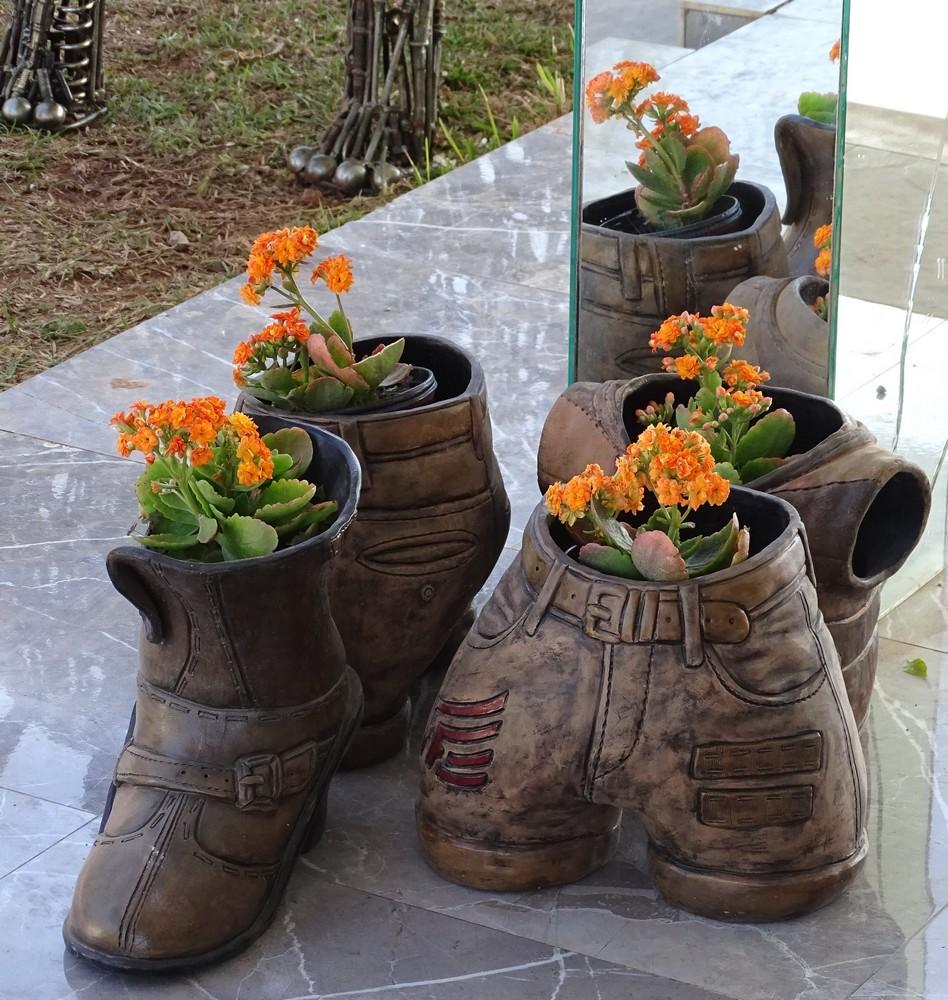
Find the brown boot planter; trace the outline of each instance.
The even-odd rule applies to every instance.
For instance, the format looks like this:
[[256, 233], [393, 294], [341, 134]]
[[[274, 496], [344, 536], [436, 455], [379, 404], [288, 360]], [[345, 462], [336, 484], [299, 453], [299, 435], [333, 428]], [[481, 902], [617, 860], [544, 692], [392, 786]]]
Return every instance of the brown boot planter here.
[[[882, 584], [902, 566], [923, 535], [932, 497], [927, 477], [916, 465], [878, 445], [868, 428], [844, 414], [831, 400], [791, 390], [766, 387], [774, 408], [786, 408], [795, 418], [797, 433], [792, 453], [781, 467], [749, 484], [755, 489], [786, 499], [798, 510], [809, 537], [820, 607], [836, 646], [853, 711], [859, 727], [866, 721], [877, 664], [879, 599]], [[655, 374], [626, 382], [574, 383], [555, 403], [544, 426], [538, 456], [538, 479], [542, 490], [555, 480], [565, 480], [593, 461], [611, 469], [615, 459], [638, 433], [634, 412], [671, 391], [683, 403], [694, 390], [694, 383], [683, 382], [672, 375]]]
[[[409, 690], [416, 679], [436, 661], [448, 661], [466, 633], [470, 605], [500, 556], [509, 526], [509, 504], [493, 449], [484, 373], [478, 361], [449, 341], [434, 337], [407, 336], [403, 361], [432, 370], [438, 385], [433, 400], [407, 409], [323, 414], [282, 413], [281, 420], [304, 427], [318, 426], [341, 436], [355, 451], [363, 472], [358, 517], [347, 535], [333, 574], [333, 609], [351, 664], [361, 678], [365, 696], [365, 719], [347, 756], [345, 766], [358, 767], [380, 762], [399, 752], [405, 743], [410, 719]], [[270, 406], [242, 393], [236, 408], [253, 416], [276, 413]], [[375, 337], [370, 342], [392, 342], [396, 337]]]
[[[351, 449], [328, 433], [312, 429], [318, 480], [340, 507], [335, 523], [319, 536], [267, 556], [214, 564], [190, 562], [138, 547], [123, 546], [109, 553], [107, 567], [116, 589], [136, 606], [143, 619], [136, 707], [97, 838], [79, 876], [64, 930], [65, 943], [77, 954], [117, 969], [156, 971], [181, 969], [221, 959], [245, 947], [269, 926], [298, 855], [313, 846], [322, 833], [328, 787], [360, 718], [362, 698], [358, 676], [349, 668], [329, 607], [329, 569], [343, 534], [355, 514], [360, 470]], [[276, 422], [260, 420], [263, 433], [276, 429]]]
[[812, 239], [817, 229], [832, 222], [836, 148], [836, 127], [799, 115], [789, 115], [779, 118], [775, 126], [775, 144], [787, 192], [787, 204], [782, 220], [787, 228], [784, 237], [789, 263], [789, 275], [796, 276], [815, 274], [817, 252]]
[[600, 223], [618, 214], [623, 204], [632, 202], [632, 190], [584, 205], [580, 252], [580, 297], [577, 346], [577, 378], [584, 381], [602, 381], [654, 372], [655, 360], [648, 338], [668, 315], [687, 311], [708, 313], [713, 305], [726, 301], [733, 287], [753, 275], [787, 276], [788, 268], [775, 196], [765, 187], [747, 182], [735, 182], [727, 193], [736, 197], [742, 210], [734, 228], [721, 234], [686, 238], [652, 233], [634, 234], [607, 228]]
[[867, 848], [864, 834], [866, 789], [862, 751], [831, 638], [819, 614], [800, 519], [789, 503], [737, 487], [723, 507], [694, 513], [700, 533], [735, 513], [750, 530], [751, 556], [740, 565], [680, 584], [638, 582], [602, 574], [574, 560], [565, 550], [572, 543], [539, 505], [526, 528], [520, 559], [508, 569], [456, 657], [433, 708], [422, 752], [423, 774], [416, 818], [425, 857], [447, 879], [486, 890], [523, 890], [579, 879], [604, 864], [615, 846], [621, 809], [638, 811], [648, 834], [651, 873], [667, 901], [707, 916], [730, 920], [775, 920], [809, 912], [839, 896], [861, 867]]
[[754, 277], [740, 285], [729, 294], [730, 304], [748, 309], [750, 314], [747, 330], [747, 339], [741, 350], [742, 357], [767, 371], [776, 385], [822, 396], [829, 393], [829, 325], [813, 308], [818, 298], [828, 296], [829, 285], [825, 279], [812, 275], [793, 278]]

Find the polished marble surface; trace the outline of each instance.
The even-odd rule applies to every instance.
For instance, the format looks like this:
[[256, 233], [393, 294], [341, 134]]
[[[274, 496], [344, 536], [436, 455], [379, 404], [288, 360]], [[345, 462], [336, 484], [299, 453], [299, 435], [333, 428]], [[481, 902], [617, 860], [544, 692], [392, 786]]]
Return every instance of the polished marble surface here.
[[[134, 399], [214, 390], [232, 398], [228, 358], [235, 342], [261, 325], [265, 313], [240, 304], [232, 281], [5, 393], [0, 404], [0, 1000], [165, 997], [186, 1000], [320, 1000], [360, 996], [413, 1000], [640, 1000], [835, 1000], [850, 996], [931, 998], [944, 995], [945, 907], [948, 902], [948, 629], [940, 589], [926, 589], [886, 620], [879, 680], [865, 737], [872, 780], [871, 853], [864, 872], [842, 900], [807, 918], [770, 926], [730, 925], [695, 918], [663, 904], [647, 875], [640, 827], [627, 816], [619, 853], [605, 868], [580, 883], [544, 892], [488, 895], [442, 882], [424, 865], [416, 846], [412, 815], [419, 727], [439, 679], [428, 675], [418, 687], [412, 747], [384, 766], [335, 778], [326, 837], [298, 866], [273, 926], [245, 955], [184, 978], [115, 975], [65, 953], [59, 931], [126, 726], [136, 667], [137, 615], [109, 584], [103, 559], [133, 521], [135, 463], [114, 456], [107, 416]], [[420, 329], [453, 337], [480, 355], [487, 372], [497, 447], [514, 510], [514, 527], [489, 589], [518, 550], [519, 530], [536, 501], [534, 455], [541, 419], [565, 381], [567, 297], [563, 251], [515, 238], [519, 221], [532, 233], [562, 232], [568, 200], [568, 124], [560, 121], [393, 203], [375, 218], [330, 233], [324, 244], [349, 250], [372, 277], [371, 294], [351, 296], [354, 320], [364, 332]], [[904, 662], [921, 654], [928, 662], [927, 680], [904, 674]], [[492, 271], [489, 246], [518, 258]]]

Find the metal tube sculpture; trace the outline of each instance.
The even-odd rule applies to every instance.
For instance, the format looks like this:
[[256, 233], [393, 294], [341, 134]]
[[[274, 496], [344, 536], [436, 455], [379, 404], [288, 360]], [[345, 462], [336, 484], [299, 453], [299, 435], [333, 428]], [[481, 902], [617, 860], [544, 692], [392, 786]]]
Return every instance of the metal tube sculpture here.
[[379, 192], [403, 174], [397, 163], [420, 162], [438, 119], [438, 90], [444, 22], [443, 0], [398, 0], [389, 8], [387, 0], [350, 0], [347, 36], [347, 83], [344, 103], [317, 145], [298, 146], [289, 153], [288, 164], [304, 184], [332, 184], [351, 196], [365, 190]]
[[0, 44], [0, 119], [12, 124], [31, 125], [50, 131], [62, 131], [82, 127], [104, 114], [101, 54], [104, 18], [104, 0], [14, 0], [11, 23]]

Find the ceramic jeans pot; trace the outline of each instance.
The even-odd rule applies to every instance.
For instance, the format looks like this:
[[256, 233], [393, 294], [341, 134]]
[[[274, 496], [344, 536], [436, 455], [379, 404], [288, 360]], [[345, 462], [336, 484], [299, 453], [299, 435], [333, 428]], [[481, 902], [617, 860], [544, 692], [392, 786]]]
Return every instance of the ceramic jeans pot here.
[[829, 286], [825, 279], [811, 275], [793, 278], [773, 278], [758, 276], [741, 283], [729, 296], [729, 303], [748, 309], [750, 313], [746, 341], [740, 351], [742, 357], [760, 366], [770, 374], [772, 384], [822, 396], [829, 394], [829, 324], [812, 309], [818, 297], [829, 295]]
[[[395, 755], [405, 743], [410, 716], [409, 691], [415, 680], [436, 660], [448, 661], [474, 618], [469, 605], [489, 575], [502, 550], [509, 526], [509, 504], [493, 449], [485, 381], [481, 365], [463, 350], [439, 337], [407, 336], [403, 360], [432, 369], [439, 385], [434, 401], [402, 411], [323, 415], [285, 414], [283, 423], [322, 427], [344, 438], [355, 451], [363, 471], [359, 515], [348, 535], [333, 574], [333, 608], [351, 664], [360, 676], [365, 694], [365, 719], [345, 762], [348, 767], [369, 765]], [[254, 416], [274, 409], [242, 394], [236, 407]], [[369, 339], [370, 345], [396, 337]]]
[[539, 505], [526, 528], [520, 559], [508, 569], [456, 656], [434, 704], [422, 750], [422, 780], [416, 815], [423, 851], [435, 870], [448, 879], [486, 890], [524, 890], [580, 879], [606, 862], [616, 846], [620, 809], [637, 811], [648, 833], [650, 866], [658, 889], [669, 902], [704, 915], [727, 920], [773, 920], [806, 913], [837, 897], [860, 869], [865, 856], [866, 782], [862, 752], [833, 644], [817, 608], [802, 526], [794, 508], [778, 499], [736, 487], [724, 507], [698, 511], [699, 530], [710, 530], [735, 512], [751, 532], [751, 558], [736, 567], [680, 584], [639, 582], [603, 575], [566, 555], [570, 543]]
[[784, 237], [791, 276], [815, 275], [815, 263], [818, 251], [812, 242], [816, 229], [832, 222], [836, 147], [836, 127], [799, 115], [788, 115], [779, 118], [775, 126], [775, 144], [787, 192], [787, 203], [782, 221], [787, 228]]
[[724, 302], [735, 285], [754, 275], [785, 276], [788, 270], [775, 198], [767, 188], [746, 182], [734, 182], [728, 193], [737, 197], [743, 210], [737, 230], [719, 235], [688, 238], [652, 234], [636, 235], [604, 228], [585, 220], [601, 218], [601, 205], [597, 201], [584, 206], [580, 245], [580, 294], [577, 343], [577, 378], [586, 381], [601, 381], [644, 374], [655, 369], [655, 359], [648, 345], [649, 337], [667, 316], [685, 311], [708, 313], [712, 306]]
[[[107, 567], [115, 588], [139, 610], [143, 620], [135, 711], [125, 747], [117, 760], [113, 785], [98, 836], [80, 873], [63, 933], [68, 947], [78, 954], [118, 969], [169, 971], [219, 960], [245, 947], [269, 925], [299, 853], [310, 848], [321, 835], [328, 786], [360, 719], [362, 696], [358, 677], [347, 665], [343, 645], [329, 610], [329, 572], [336, 550], [356, 511], [360, 470], [349, 447], [323, 430], [311, 429], [315, 458], [309, 474], [340, 507], [335, 522], [321, 535], [268, 556], [212, 565], [183, 560], [140, 547], [121, 546], [109, 553]], [[275, 429], [275, 422], [260, 421], [262, 433]]]
[[[843, 413], [832, 401], [796, 391], [766, 387], [775, 407], [790, 410], [797, 424], [794, 452], [780, 468], [750, 484], [753, 488], [785, 499], [798, 510], [809, 538], [820, 608], [836, 645], [854, 715], [860, 726], [866, 721], [877, 663], [879, 599], [882, 584], [903, 565], [924, 532], [931, 501], [929, 480], [917, 466], [879, 446], [866, 427]], [[697, 387], [672, 375], [657, 374], [629, 381], [600, 384], [576, 383], [560, 396], [546, 419], [538, 454], [538, 480], [542, 490], [554, 481], [568, 479], [593, 461], [608, 469], [640, 431], [634, 412], [671, 391], [684, 403]]]

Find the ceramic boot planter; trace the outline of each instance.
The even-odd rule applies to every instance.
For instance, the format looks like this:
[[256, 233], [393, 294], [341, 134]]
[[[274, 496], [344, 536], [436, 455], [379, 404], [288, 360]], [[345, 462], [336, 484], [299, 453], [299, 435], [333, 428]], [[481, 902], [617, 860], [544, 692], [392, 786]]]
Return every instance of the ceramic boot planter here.
[[[586, 381], [603, 381], [653, 372], [656, 361], [647, 341], [666, 316], [686, 311], [708, 313], [713, 305], [724, 301], [737, 284], [753, 275], [784, 276], [789, 272], [775, 197], [766, 187], [746, 182], [735, 182], [728, 193], [737, 197], [743, 212], [734, 230], [716, 235], [686, 238], [652, 234], [637, 235], [603, 227], [604, 202], [633, 198], [631, 191], [584, 206], [580, 251], [580, 296], [577, 345], [577, 378]], [[615, 206], [607, 207], [606, 215], [612, 214]]]
[[728, 300], [730, 304], [748, 309], [750, 313], [745, 344], [741, 348], [742, 357], [767, 371], [775, 385], [823, 396], [829, 393], [829, 325], [814, 310], [813, 305], [819, 297], [828, 295], [829, 287], [825, 279], [812, 275], [793, 278], [754, 277], [742, 283], [730, 293]]
[[839, 896], [864, 861], [866, 788], [863, 756], [833, 645], [818, 610], [800, 518], [788, 503], [737, 487], [723, 507], [697, 511], [698, 532], [719, 524], [734, 512], [751, 531], [751, 556], [738, 566], [679, 584], [639, 582], [601, 574], [568, 556], [569, 539], [539, 505], [526, 528], [520, 559], [507, 571], [458, 653], [435, 702], [423, 747], [421, 792], [416, 812], [423, 851], [435, 870], [448, 879], [486, 890], [523, 890], [579, 879], [606, 862], [614, 847], [621, 808], [639, 812], [648, 834], [651, 873], [667, 901], [704, 915], [727, 920], [775, 920], [809, 912]]
[[815, 262], [818, 252], [813, 243], [814, 234], [819, 227], [832, 223], [836, 145], [836, 127], [799, 115], [787, 115], [779, 118], [775, 126], [775, 144], [787, 192], [787, 204], [782, 220], [787, 228], [784, 237], [789, 263], [789, 275], [796, 276], [815, 274]]
[[[409, 691], [414, 681], [436, 660], [449, 660], [471, 623], [470, 603], [489, 575], [503, 547], [509, 526], [509, 504], [493, 449], [483, 369], [473, 357], [444, 339], [409, 335], [402, 360], [433, 370], [438, 386], [434, 400], [410, 409], [326, 414], [283, 414], [282, 420], [305, 427], [320, 426], [343, 437], [354, 449], [363, 471], [359, 515], [348, 534], [333, 573], [333, 608], [351, 664], [360, 676], [365, 694], [365, 718], [345, 761], [348, 767], [369, 765], [391, 757], [404, 746], [410, 718]], [[276, 411], [243, 393], [236, 407], [253, 416]], [[397, 338], [370, 338], [372, 344]]]
[[[340, 506], [336, 521], [319, 536], [267, 556], [214, 564], [186, 561], [140, 547], [119, 547], [109, 554], [107, 567], [116, 589], [136, 606], [143, 619], [136, 706], [127, 742], [117, 761], [113, 786], [97, 838], [79, 876], [63, 935], [71, 951], [114, 968], [149, 971], [182, 969], [220, 959], [245, 947], [269, 925], [298, 855], [314, 844], [321, 834], [329, 785], [361, 716], [362, 698], [358, 676], [347, 666], [343, 645], [329, 610], [329, 574], [333, 556], [356, 510], [360, 470], [351, 449], [328, 433], [313, 428], [315, 479]], [[275, 429], [274, 422], [260, 421], [263, 433]]]
[[[919, 467], [879, 446], [866, 427], [844, 414], [832, 401], [804, 393], [765, 386], [775, 408], [787, 408], [798, 426], [793, 451], [781, 468], [752, 482], [752, 488], [784, 498], [796, 507], [805, 526], [813, 556], [819, 606], [835, 642], [855, 717], [860, 727], [866, 721], [877, 662], [879, 595], [882, 584], [902, 566], [924, 532], [931, 500], [929, 481]], [[694, 392], [694, 383], [683, 382], [672, 375], [654, 374], [639, 379], [601, 384], [577, 383], [564, 392], [551, 409], [542, 433], [538, 457], [538, 478], [541, 490], [582, 470], [587, 462], [596, 462], [609, 469], [639, 431], [634, 411], [672, 391], [682, 403]]]

